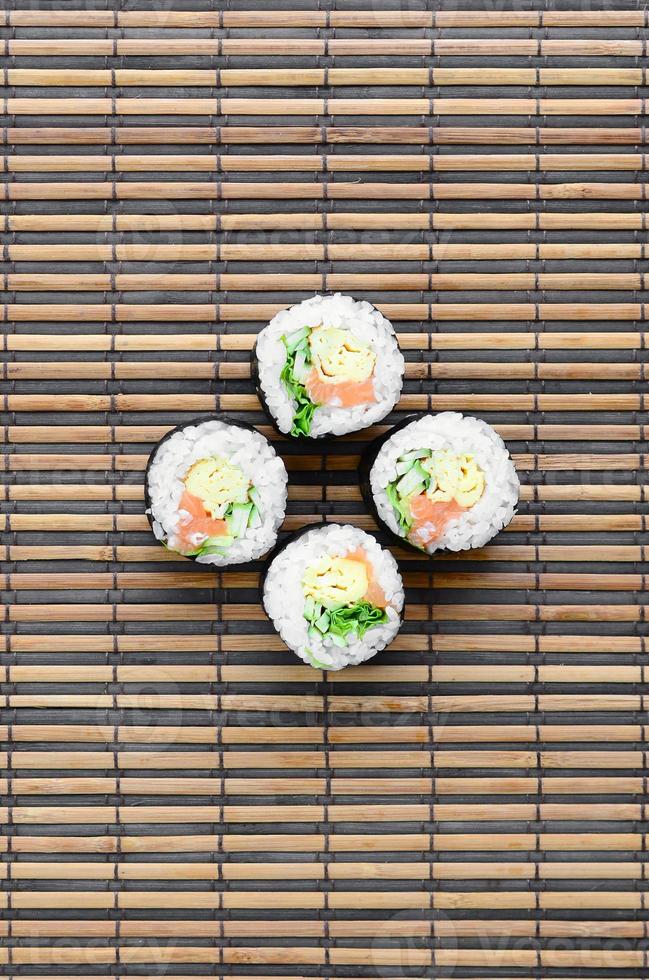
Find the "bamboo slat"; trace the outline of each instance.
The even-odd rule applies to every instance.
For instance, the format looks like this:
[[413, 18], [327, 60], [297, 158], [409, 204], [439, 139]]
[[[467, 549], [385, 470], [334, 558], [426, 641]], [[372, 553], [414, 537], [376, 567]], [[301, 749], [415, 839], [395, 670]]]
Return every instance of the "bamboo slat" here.
[[[194, 87], [263, 87], [328, 85], [332, 86], [381, 85], [403, 86], [494, 85], [500, 86], [519, 85], [566, 86], [570, 85], [589, 86], [601, 85], [632, 86], [644, 84], [646, 78], [645, 69], [641, 67], [609, 68], [604, 67], [564, 68], [509, 68], [484, 66], [479, 69], [438, 67], [426, 68], [330, 68], [327, 73], [323, 68], [264, 69], [256, 68], [228, 69], [115, 69], [115, 82], [120, 88], [140, 86], [170, 88], [187, 85]], [[106, 86], [112, 83], [111, 71], [106, 69], [79, 68], [74, 69], [8, 68], [7, 79], [10, 86]]]
[[[377, 213], [371, 214], [347, 212], [324, 216], [320, 214], [239, 214], [221, 216], [220, 226], [225, 231], [290, 229], [315, 230], [327, 228], [331, 230], [396, 230], [406, 228], [439, 231], [476, 229], [523, 230], [553, 230], [578, 229], [599, 231], [610, 230], [642, 230], [641, 214], [604, 212], [586, 212], [521, 214], [481, 212], [464, 213], [442, 212], [430, 214]], [[2, 229], [14, 232], [63, 230], [84, 231], [107, 231], [112, 229], [112, 221], [100, 214], [66, 215], [31, 215], [11, 215], [3, 220]], [[194, 231], [215, 231], [217, 224], [215, 216], [197, 214], [149, 215], [120, 214], [115, 219], [117, 231], [147, 230], [160, 233], [171, 230]], [[435, 255], [440, 258], [450, 245], [442, 245]], [[552, 251], [545, 251], [545, 257], [552, 257]]]
[[[463, 127], [443, 126], [400, 127], [396, 126], [346, 127], [297, 126], [280, 128], [266, 125], [261, 127], [213, 126], [166, 127], [166, 133], [174, 144], [268, 144], [271, 140], [278, 144], [318, 144], [326, 141], [331, 144], [375, 143], [385, 146], [392, 144], [439, 145], [473, 144], [478, 145], [548, 145], [645, 145], [644, 133], [641, 128], [627, 127], [499, 127]], [[123, 127], [118, 126], [109, 128], [92, 127], [42, 128], [8, 127], [7, 140], [14, 145], [60, 143], [63, 138], [68, 145], [89, 144], [159, 144], [159, 128], [140, 126]]]
[[[120, 157], [94, 155], [90, 158], [76, 155], [22, 155], [3, 158], [3, 169], [13, 173], [90, 171], [94, 173], [116, 172], [120, 173], [178, 171], [217, 173], [292, 171], [299, 172], [343, 172], [347, 171], [364, 172], [443, 172], [566, 171], [642, 171], [646, 169], [646, 154], [483, 154], [430, 157], [419, 154], [390, 154], [320, 156], [313, 154], [272, 156], [227, 154], [217, 155], [139, 155], [130, 153]], [[433, 195], [440, 197], [440, 185], [432, 185]]]
[[[0, 960], [8, 977], [101, 980], [124, 976], [338, 978], [456, 975], [493, 979], [584, 976], [621, 980], [646, 975], [647, 565], [647, 248], [646, 11], [621, 4], [590, 10], [534, 0], [529, 9], [413, 9], [429, 5], [320, 3], [99, 5], [96, 9], [15, 4], [0, 13], [4, 42], [0, 318], [3, 336], [1, 557], [6, 615], [0, 637]], [[219, 570], [194, 564], [158, 547], [143, 513], [143, 478], [150, 448], [173, 426], [203, 413], [230, 412], [271, 438], [291, 474], [284, 533], [325, 519], [376, 531], [359, 494], [357, 467], [365, 441], [386, 431], [387, 422], [329, 445], [298, 446], [272, 432], [251, 386], [250, 355], [258, 331], [276, 312], [318, 291], [350, 293], [373, 302], [394, 324], [406, 361], [403, 393], [391, 422], [411, 412], [463, 412], [486, 418], [507, 441], [521, 479], [520, 507], [504, 534], [471, 554], [441, 554], [429, 564], [396, 547], [407, 596], [404, 628], [384, 655], [340, 673], [317, 671], [294, 658], [270, 628], [259, 599], [261, 564]]]
[[123, 292], [136, 291], [156, 291], [165, 286], [183, 291], [301, 291], [365, 291], [381, 289], [388, 291], [431, 290], [438, 292], [483, 290], [500, 291], [533, 290], [630, 290], [647, 289], [649, 277], [642, 273], [616, 274], [581, 273], [573, 274], [516, 273], [507, 275], [490, 273], [474, 274], [456, 274], [398, 273], [390, 275], [369, 273], [320, 275], [314, 274], [179, 274], [52, 274], [34, 273], [30, 274], [10, 274], [0, 277], [0, 284], [7, 291], [49, 292], [66, 291], [101, 292], [113, 289]]
[[[291, 24], [296, 27], [366, 27], [381, 28], [530, 27], [560, 27], [571, 26], [604, 27], [641, 27], [646, 23], [641, 11], [619, 10], [584, 11], [575, 9], [559, 11], [542, 10], [518, 11], [425, 11], [387, 10], [313, 11], [291, 10]], [[94, 28], [109, 27], [210, 28], [285, 27], [285, 15], [280, 11], [266, 11], [262, 9], [241, 11], [154, 10], [150, 11], [88, 11], [87, 26]], [[73, 10], [7, 10], [3, 23], [9, 26], [70, 26], [77, 23]]]
[[348, 200], [352, 199], [391, 200], [543, 200], [643, 200], [643, 185], [636, 183], [616, 183], [593, 182], [550, 184], [527, 183], [500, 185], [492, 183], [398, 183], [344, 182], [326, 183], [284, 182], [274, 183], [189, 181], [141, 182], [132, 181], [70, 182], [12, 182], [6, 186], [4, 196], [11, 201], [65, 200], [71, 198], [78, 200], [148, 200], [162, 197], [171, 200], [288, 200], [313, 199]]
[[134, 115], [231, 116], [306, 115], [383, 116], [397, 115], [458, 116], [464, 115], [529, 116], [589, 116], [635, 116], [642, 112], [642, 101], [638, 99], [482, 99], [478, 98], [360, 99], [329, 98], [325, 106], [325, 99], [298, 99], [191, 98], [177, 99], [145, 98], [132, 99], [124, 97], [102, 98], [9, 98], [5, 99], [5, 112], [12, 116], [47, 114], [53, 116], [77, 115], [125, 116]]

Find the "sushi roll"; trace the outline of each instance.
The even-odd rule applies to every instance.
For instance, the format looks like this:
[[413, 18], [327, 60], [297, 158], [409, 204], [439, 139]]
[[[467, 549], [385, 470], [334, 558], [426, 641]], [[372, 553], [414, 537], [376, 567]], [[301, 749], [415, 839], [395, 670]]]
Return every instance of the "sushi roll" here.
[[284, 464], [266, 438], [249, 425], [228, 418], [204, 417], [175, 428], [160, 441], [150, 457], [145, 476], [145, 494], [146, 512], [155, 537], [169, 549], [203, 564], [222, 567], [259, 558], [275, 545], [279, 528], [284, 518], [287, 495], [287, 475]]
[[403, 380], [404, 362], [392, 325], [370, 303], [339, 294], [325, 296], [318, 295], [277, 314], [259, 334], [253, 355], [252, 370], [261, 402], [277, 429], [283, 434], [299, 438], [316, 438], [342, 435], [363, 429], [380, 421], [393, 409], [400, 395]]
[[443, 549], [455, 552], [483, 546], [512, 520], [518, 501], [520, 486], [514, 465], [502, 440], [492, 427], [482, 420], [450, 412], [435, 415], [411, 416], [371, 444], [362, 457], [360, 469], [361, 488], [365, 502], [381, 528], [397, 540], [429, 555]]
[[370, 535], [350, 525], [324, 524], [298, 531], [270, 557], [262, 587], [264, 608], [282, 639], [303, 661], [319, 669], [335, 670], [367, 660], [388, 645], [399, 631], [404, 601], [402, 582], [395, 559]]

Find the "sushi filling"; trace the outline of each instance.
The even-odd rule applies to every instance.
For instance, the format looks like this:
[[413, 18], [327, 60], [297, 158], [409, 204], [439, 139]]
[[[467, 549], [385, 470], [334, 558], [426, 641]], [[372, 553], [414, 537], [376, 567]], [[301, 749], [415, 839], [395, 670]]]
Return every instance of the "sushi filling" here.
[[389, 622], [386, 610], [387, 601], [381, 586], [375, 581], [374, 570], [363, 549], [360, 548], [344, 557], [326, 555], [305, 568], [302, 584], [304, 596], [303, 616], [308, 623], [308, 634], [311, 639], [322, 640], [328, 636], [334, 645], [344, 647], [355, 640], [363, 638], [367, 632], [375, 626]]
[[441, 536], [450, 521], [457, 518], [476, 504], [481, 498], [485, 489], [485, 475], [472, 454], [458, 454], [446, 449], [415, 449], [398, 456], [396, 467], [397, 478], [387, 484], [385, 492], [402, 533], [412, 544], [423, 550]]
[[200, 459], [193, 463], [182, 480], [184, 488], [179, 505], [177, 530], [169, 542], [169, 547], [187, 556], [225, 555], [232, 544], [249, 529], [260, 525], [259, 496], [253, 484], [240, 468], [221, 455]]
[[351, 525], [324, 524], [319, 527], [304, 529], [282, 546], [268, 565], [263, 584], [263, 605], [285, 644], [305, 662], [318, 669], [337, 670], [364, 662], [388, 645], [399, 631], [404, 600], [403, 586], [395, 559], [370, 535]]
[[280, 378], [288, 394], [295, 402], [291, 432], [292, 436], [306, 436], [310, 434], [314, 414], [317, 407], [323, 405], [339, 408], [349, 408], [373, 403], [377, 401], [373, 380], [376, 358], [371, 348], [355, 337], [353, 333], [339, 328], [322, 326], [313, 328], [307, 326], [281, 338], [286, 350], [286, 358]]
[[263, 406], [280, 432], [293, 438], [314, 439], [339, 436], [364, 429], [383, 419], [397, 402], [403, 381], [404, 361], [392, 326], [379, 311], [366, 302], [336, 293], [328, 296], [318, 295], [278, 312], [260, 332], [255, 343], [252, 367], [258, 393]]

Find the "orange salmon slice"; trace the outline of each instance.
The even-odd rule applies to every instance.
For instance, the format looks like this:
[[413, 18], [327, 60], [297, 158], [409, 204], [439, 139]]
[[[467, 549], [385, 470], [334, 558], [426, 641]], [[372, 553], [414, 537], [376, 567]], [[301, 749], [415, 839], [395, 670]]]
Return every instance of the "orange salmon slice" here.
[[[423, 493], [409, 500], [410, 513], [413, 519], [413, 525], [410, 532], [410, 537], [415, 539], [417, 545], [426, 545], [437, 539], [442, 533], [449, 522], [458, 517], [466, 510], [454, 499], [447, 501], [432, 501]], [[434, 529], [426, 526], [434, 524]]]
[[344, 382], [336, 383], [323, 381], [318, 375], [314, 368], [306, 379], [305, 387], [312, 402], [319, 405], [326, 405], [335, 402], [344, 408], [349, 408], [364, 404], [372, 403], [376, 401], [373, 381], [371, 377], [363, 382]]
[[180, 501], [179, 508], [189, 513], [190, 519], [180, 525], [177, 532], [177, 539], [182, 550], [191, 551], [196, 547], [191, 542], [191, 536], [197, 533], [204, 534], [208, 537], [214, 537], [225, 536], [228, 532], [226, 520], [211, 518], [200, 499], [185, 489]]
[[365, 566], [368, 580], [368, 587], [363, 598], [372, 605], [379, 608], [385, 609], [387, 602], [385, 594], [383, 590], [376, 580], [374, 573], [374, 567], [368, 559], [364, 549], [359, 548], [354, 551], [347, 554], [344, 558], [360, 562]]

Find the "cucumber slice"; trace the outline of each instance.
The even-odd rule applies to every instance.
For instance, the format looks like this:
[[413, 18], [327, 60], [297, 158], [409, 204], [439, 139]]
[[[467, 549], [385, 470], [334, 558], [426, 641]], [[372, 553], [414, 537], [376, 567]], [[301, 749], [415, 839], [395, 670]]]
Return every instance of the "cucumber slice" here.
[[409, 498], [413, 497], [418, 496], [424, 493], [427, 487], [427, 483], [422, 481], [416, 484], [412, 489], [406, 498], [403, 499], [405, 504]]
[[306, 382], [310, 372], [306, 352], [302, 349], [298, 349], [296, 353], [292, 373], [295, 380], [302, 384]]
[[411, 468], [399, 481], [396, 485], [396, 489], [400, 496], [405, 497], [414, 493], [418, 488], [420, 484], [424, 486], [429, 476], [417, 460]]
[[289, 354], [291, 354], [296, 350], [300, 343], [308, 338], [309, 328], [304, 327], [289, 334], [282, 337], [282, 339], [286, 347]]
[[261, 498], [259, 492], [255, 486], [251, 486], [248, 492], [249, 500], [261, 511]]
[[321, 662], [312, 654], [310, 650], [305, 649], [305, 654], [310, 663], [314, 668], [322, 670], [328, 670], [330, 666]]
[[253, 528], [258, 527], [261, 523], [261, 519], [259, 511], [257, 507], [253, 504], [250, 511], [248, 521], [248, 527]]
[[234, 543], [234, 537], [231, 535], [222, 535], [220, 536], [215, 536], [207, 539], [200, 550], [200, 553], [204, 553], [208, 548], [227, 548]]
[[346, 647], [347, 644], [345, 639], [335, 634], [330, 633], [326, 635], [328, 635], [331, 639], [334, 645], [341, 647]]
[[399, 458], [400, 463], [418, 459], [429, 458], [432, 454], [432, 450], [424, 448], [425, 449], [418, 449], [409, 451], [403, 454]]
[[228, 526], [230, 533], [234, 538], [242, 536], [245, 532], [248, 526], [249, 515], [253, 505], [252, 503], [233, 503], [231, 509], [231, 513], [227, 520]]
[[329, 613], [325, 610], [320, 616], [313, 624], [322, 634], [326, 633], [329, 627], [330, 622], [330, 618]]
[[316, 605], [312, 597], [306, 597], [305, 600], [303, 612], [304, 618], [310, 621], [313, 621], [316, 611]]
[[411, 469], [414, 464], [414, 461], [407, 461], [403, 462], [397, 462], [396, 467], [397, 476], [401, 477]]

